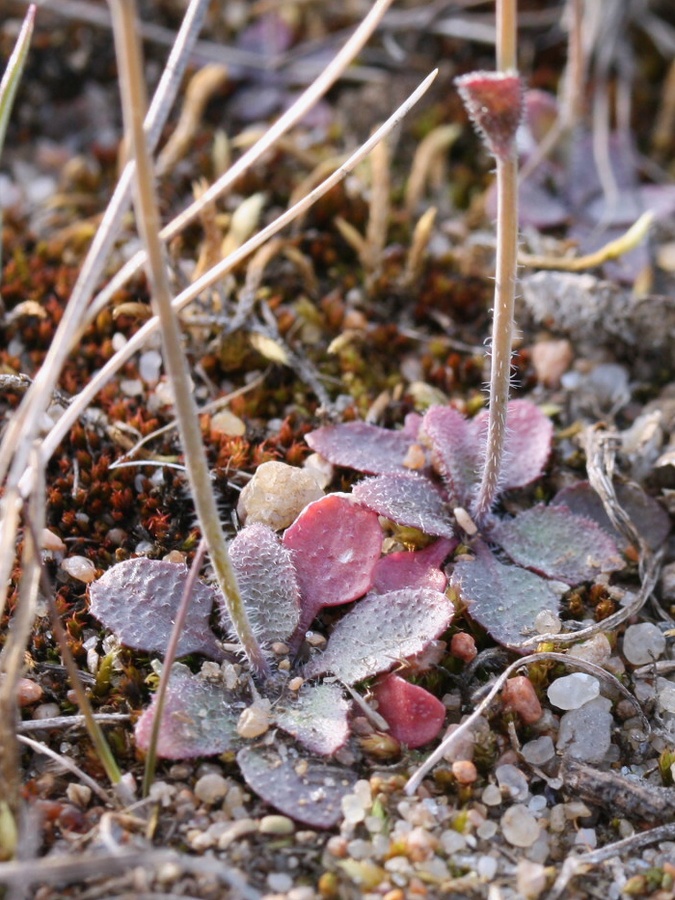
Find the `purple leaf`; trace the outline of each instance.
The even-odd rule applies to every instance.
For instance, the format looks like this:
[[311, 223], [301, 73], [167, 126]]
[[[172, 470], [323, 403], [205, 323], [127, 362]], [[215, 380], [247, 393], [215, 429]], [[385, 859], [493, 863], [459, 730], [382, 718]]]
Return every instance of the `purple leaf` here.
[[549, 581], [525, 569], [500, 563], [482, 541], [476, 541], [473, 546], [477, 556], [474, 560], [461, 560], [455, 564], [451, 578], [451, 585], [459, 590], [462, 601], [466, 603], [471, 618], [482, 626], [498, 642], [508, 647], [518, 649], [523, 640], [533, 635], [535, 618], [541, 611], [548, 610], [558, 613], [561, 597], [565, 590], [565, 585]]
[[[236, 731], [239, 713], [231, 708], [223, 685], [210, 683], [190, 673], [186, 667], [178, 665], [172, 669], [166, 695], [157, 751], [160, 757], [170, 759], [182, 759], [219, 754], [237, 747], [242, 743]], [[156, 704], [154, 697], [150, 707], [144, 711], [135, 726], [136, 743], [141, 750], [148, 750]]]
[[312, 752], [321, 755], [331, 755], [345, 743], [349, 734], [348, 717], [350, 703], [344, 699], [342, 688], [335, 684], [321, 684], [315, 685], [305, 684], [294, 701], [288, 700], [283, 708], [277, 708], [274, 713], [274, 720], [276, 725], [292, 736]]
[[386, 474], [362, 481], [353, 488], [352, 496], [360, 503], [379, 514], [399, 524], [416, 528], [430, 535], [452, 538], [454, 534], [451, 512], [436, 486], [429, 480], [420, 475], [410, 474]]
[[482, 446], [476, 439], [475, 430], [467, 419], [455, 409], [449, 406], [431, 406], [424, 417], [420, 434], [422, 441], [431, 448], [432, 461], [434, 468], [442, 477], [449, 494], [449, 502], [451, 506], [466, 506], [477, 479]]
[[305, 668], [305, 677], [312, 677], [329, 672], [349, 685], [391, 668], [396, 662], [421, 652], [447, 628], [453, 616], [453, 607], [445, 595], [435, 590], [421, 588], [416, 590], [404, 590], [380, 594], [369, 594], [339, 621], [331, 635], [326, 650], [312, 659]]
[[330, 829], [343, 819], [341, 804], [343, 797], [350, 793], [357, 778], [356, 774], [346, 769], [293, 756], [292, 752], [282, 755], [274, 748], [247, 748], [238, 751], [237, 758], [242, 774], [249, 787], [267, 803], [294, 820], [316, 829]]
[[276, 533], [265, 525], [254, 523], [241, 530], [230, 545], [230, 555], [244, 603], [252, 625], [257, 635], [264, 641], [286, 640], [294, 631], [300, 618], [300, 593], [290, 551], [282, 545]]
[[[121, 562], [113, 566], [97, 581], [90, 586], [90, 613], [115, 633], [121, 642], [136, 649], [163, 654], [169, 641], [173, 625], [182, 597], [189, 571], [184, 564], [139, 558]], [[191, 601], [187, 619], [178, 643], [177, 653], [179, 657], [196, 652], [220, 661], [223, 657], [223, 651], [209, 626], [209, 620], [216, 592], [204, 583], [197, 582]]]
[[[648, 495], [636, 484], [617, 482], [614, 486], [618, 502], [628, 515], [637, 531], [652, 551], [659, 550], [670, 532], [670, 517], [657, 501]], [[614, 528], [607, 515], [600, 497], [587, 481], [583, 481], [560, 491], [553, 500], [553, 505], [567, 507], [574, 513], [591, 519], [612, 536], [621, 550], [626, 550], [629, 545], [626, 539]]]
[[455, 79], [455, 83], [472, 122], [483, 138], [491, 153], [499, 159], [508, 159], [513, 150], [515, 136], [523, 114], [523, 86], [518, 74], [511, 72], [497, 72], [475, 71]]
[[372, 690], [373, 697], [377, 702], [377, 710], [389, 726], [389, 733], [403, 744], [412, 749], [423, 746], [436, 738], [445, 722], [446, 709], [442, 702], [422, 687], [414, 685], [394, 674], [388, 674], [376, 682]]
[[311, 448], [333, 464], [372, 474], [407, 471], [404, 461], [414, 441], [412, 424], [407, 430], [395, 431], [382, 428], [362, 422], [351, 422], [332, 426], [325, 426], [307, 434], [305, 439]]
[[623, 567], [624, 563], [612, 538], [593, 521], [572, 513], [567, 507], [538, 505], [520, 513], [512, 519], [500, 522], [494, 529], [491, 535], [502, 547], [513, 561], [548, 577], [573, 585], [592, 580], [601, 573], [611, 572]]
[[[521, 488], [532, 482], [542, 474], [550, 453], [553, 434], [553, 426], [550, 420], [537, 406], [526, 400], [515, 400], [508, 403], [507, 420], [507, 431], [502, 472], [500, 478], [500, 490]], [[481, 446], [485, 444], [488, 412], [484, 409], [471, 422]]]
[[326, 496], [308, 505], [284, 534], [283, 544], [290, 552], [300, 588], [302, 607], [301, 620], [297, 630], [301, 639], [320, 608], [351, 602], [366, 593], [372, 584], [374, 566], [381, 553], [382, 531], [376, 514], [355, 503], [349, 495], [335, 493]]
[[373, 591], [381, 593], [408, 588], [412, 589], [425, 587], [444, 592], [448, 580], [439, 567], [457, 546], [457, 541], [441, 538], [422, 550], [394, 552], [377, 561], [374, 571]]

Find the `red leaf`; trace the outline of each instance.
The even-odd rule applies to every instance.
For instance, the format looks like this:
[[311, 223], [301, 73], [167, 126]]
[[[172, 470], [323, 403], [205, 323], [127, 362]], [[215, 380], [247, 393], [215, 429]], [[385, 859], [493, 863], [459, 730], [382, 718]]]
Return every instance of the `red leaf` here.
[[476, 71], [463, 76], [455, 80], [461, 98], [474, 125], [484, 139], [489, 150], [499, 159], [507, 159], [513, 151], [515, 135], [523, 114], [523, 89], [521, 80], [516, 73]]
[[350, 602], [364, 595], [372, 586], [374, 567], [381, 554], [382, 534], [377, 514], [357, 504], [347, 495], [334, 493], [326, 496], [308, 505], [284, 534], [283, 543], [291, 552], [300, 589], [302, 608], [297, 634], [302, 638], [315, 615], [321, 608]]
[[373, 591], [383, 593], [408, 588], [430, 588], [443, 592], [447, 584], [447, 578], [439, 567], [457, 545], [457, 541], [442, 538], [422, 550], [394, 552], [377, 561], [374, 571]]
[[400, 742], [413, 749], [423, 746], [436, 738], [443, 726], [446, 710], [442, 702], [420, 686], [414, 685], [393, 674], [388, 674], [379, 680], [373, 687], [373, 695], [378, 705], [378, 712], [389, 724], [389, 733]]

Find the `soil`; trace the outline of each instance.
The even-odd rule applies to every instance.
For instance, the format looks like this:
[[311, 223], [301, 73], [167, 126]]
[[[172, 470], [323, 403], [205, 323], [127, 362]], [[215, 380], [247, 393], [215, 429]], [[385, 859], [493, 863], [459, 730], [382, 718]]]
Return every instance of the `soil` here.
[[[199, 539], [166, 384], [155, 372], [152, 343], [109, 381], [52, 456], [46, 475], [47, 566], [57, 609], [81, 678], [134, 798], [115, 796], [82, 723], [46, 607], [42, 601], [26, 651], [21, 706], [19, 773], [24, 808], [15, 859], [0, 810], [0, 881], [10, 897], [61, 898], [361, 898], [675, 897], [674, 713], [659, 696], [671, 689], [675, 543], [665, 540], [649, 601], [630, 621], [607, 628], [613, 671], [639, 704], [612, 697], [611, 747], [600, 762], [529, 758], [522, 748], [545, 736], [558, 740], [561, 713], [546, 696], [549, 679], [567, 672], [559, 663], [530, 674], [543, 707], [543, 716], [529, 725], [498, 701], [483, 712], [471, 748], [440, 763], [411, 797], [404, 785], [434, 747], [408, 751], [360, 720], [360, 732], [337, 755], [337, 764], [359, 778], [342, 823], [328, 831], [309, 828], [268, 806], [247, 787], [232, 756], [160, 763], [150, 798], [139, 799], [144, 763], [134, 744], [133, 725], [149, 702], [156, 680], [150, 656], [119, 646], [89, 614], [88, 583], [121, 560], [136, 556], [191, 561]], [[238, 496], [260, 464], [274, 459], [300, 467], [311, 453], [303, 436], [324, 423], [364, 419], [393, 429], [408, 415], [440, 401], [472, 415], [484, 402], [495, 248], [489, 197], [493, 165], [467, 121], [452, 79], [473, 69], [494, 69], [494, 48], [482, 38], [493, 21], [491, 6], [431, 4], [410, 0], [395, 5], [353, 67], [312, 113], [238, 180], [232, 192], [167, 245], [174, 288], [181, 290], [216, 253], [244, 199], [261, 194], [260, 212], [249, 212], [250, 231], [268, 224], [325, 160], [353, 151], [435, 65], [439, 78], [389, 139], [389, 206], [384, 227], [371, 224], [372, 170], [366, 162], [289, 228], [270, 258], [236, 268], [183, 315], [185, 342], [199, 407], [223, 400], [200, 419], [226, 532], [235, 534]], [[45, 357], [118, 174], [121, 122], [112, 35], [101, 4], [42, 7], [0, 161], [2, 221], [0, 412], [9, 423]], [[671, 209], [649, 233], [644, 268], [592, 268], [581, 286], [568, 273], [541, 289], [524, 266], [512, 394], [535, 401], [555, 421], [555, 447], [544, 478], [534, 489], [505, 499], [509, 512], [585, 477], [585, 428], [624, 436], [615, 462], [621, 477], [638, 483], [671, 515], [675, 511], [673, 337], [675, 218]], [[171, 219], [249, 143], [247, 131], [266, 127], [325, 63], [370, 5], [351, 2], [212, 5], [188, 74], [216, 58], [230, 70], [213, 91], [178, 157], [157, 182], [163, 220]], [[630, 132], [637, 149], [636, 183], [671, 186], [675, 124], [672, 58], [648, 31], [640, 2], [628, 2], [616, 27], [607, 83], [591, 68], [579, 127], [594, 131], [593, 96], [631, 94]], [[149, 286], [139, 274], [88, 324], [55, 386], [52, 421], [149, 316]], [[480, 653], [472, 664], [448, 660], [434, 688], [448, 708], [446, 726], [469, 716], [516, 654], [502, 648], [465, 616], [456, 628], [473, 637]], [[520, 60], [528, 86], [555, 93], [560, 89], [567, 54], [561, 2], [533, 2], [521, 5]], [[149, 91], [156, 85], [184, 3], [159, 0], [141, 3]], [[625, 629], [640, 622], [656, 622], [669, 643], [653, 666], [632, 664], [622, 649]], [[523, 228], [522, 249], [551, 258], [569, 253], [577, 223], [573, 209], [563, 225]], [[419, 200], [406, 202], [418, 146], [426, 136], [450, 122], [461, 125], [457, 137], [431, 159]], [[570, 598], [569, 617], [597, 623], [619, 611], [609, 594], [588, 589]], [[584, 290], [590, 305], [573, 319], [539, 303], [552, 284], [563, 296]], [[130, 215], [105, 270], [108, 281], [139, 246]], [[25, 9], [11, 0], [0, 28], [0, 57], [8, 59]], [[433, 205], [437, 212], [420, 261], [410, 260], [416, 222]], [[650, 3], [650, 14], [672, 43], [675, 16], [667, 3]], [[337, 468], [329, 490], [349, 490], [357, 475]], [[11, 619], [22, 578], [17, 556], [9, 605]], [[173, 110], [160, 145], [166, 147], [181, 112]], [[243, 67], [230, 48], [258, 55]], [[336, 619], [332, 610], [316, 626], [328, 632]], [[640, 574], [634, 557], [630, 588], [639, 591]], [[272, 72], [260, 64], [271, 57], [281, 62]]]

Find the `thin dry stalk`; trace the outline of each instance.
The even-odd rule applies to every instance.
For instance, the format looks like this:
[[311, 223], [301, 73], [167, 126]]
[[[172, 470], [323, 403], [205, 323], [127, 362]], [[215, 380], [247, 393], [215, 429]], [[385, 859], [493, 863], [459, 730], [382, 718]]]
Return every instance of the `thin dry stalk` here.
[[[301, 200], [183, 291], [173, 300], [173, 306], [177, 313], [191, 302], [202, 292], [229, 273], [252, 253], [308, 209], [319, 199], [354, 170], [375, 145], [395, 127], [428, 89], [436, 77], [438, 70], [434, 70], [378, 130], [328, 178]], [[153, 317], [139, 330], [113, 358], [106, 363], [79, 394], [74, 397], [70, 405], [44, 439], [41, 449], [41, 459], [47, 461], [55, 451], [62, 439], [95, 397], [127, 360], [140, 350], [159, 326], [158, 317]]]
[[[343, 74], [346, 69], [360, 51], [383, 17], [392, 0], [377, 0], [370, 11], [341, 50], [287, 111], [267, 130], [256, 144], [248, 151], [196, 201], [161, 230], [160, 236], [163, 241], [169, 241], [198, 216], [203, 206], [220, 197], [286, 133], [293, 125], [297, 123]], [[106, 307], [112, 297], [146, 263], [144, 250], [135, 254], [94, 299], [88, 314], [88, 321], [96, 317], [100, 311]]]
[[461, 129], [456, 123], [448, 125], [439, 126], [431, 131], [420, 143], [415, 152], [405, 190], [405, 210], [411, 217], [416, 211], [422, 199], [426, 185], [429, 180], [430, 173], [437, 163], [454, 143], [461, 133]]
[[371, 167], [371, 195], [369, 207], [369, 215], [366, 233], [366, 245], [365, 256], [362, 260], [367, 273], [371, 276], [376, 275], [380, 268], [385, 247], [389, 223], [391, 184], [391, 155], [387, 141], [383, 140], [374, 149], [370, 157]]
[[254, 633], [241, 597], [220, 522], [217, 504], [213, 491], [187, 364], [183, 353], [178, 319], [172, 307], [169, 283], [160, 236], [160, 220], [154, 186], [154, 172], [143, 129], [145, 102], [141, 50], [137, 35], [136, 9], [133, 0], [111, 0], [124, 120], [136, 163], [135, 188], [135, 205], [139, 230], [146, 252], [148, 275], [151, 284], [153, 309], [160, 322], [164, 361], [172, 389], [188, 478], [195, 507], [219, 587], [223, 595], [230, 620], [254, 673], [262, 677], [269, 674], [269, 664]]

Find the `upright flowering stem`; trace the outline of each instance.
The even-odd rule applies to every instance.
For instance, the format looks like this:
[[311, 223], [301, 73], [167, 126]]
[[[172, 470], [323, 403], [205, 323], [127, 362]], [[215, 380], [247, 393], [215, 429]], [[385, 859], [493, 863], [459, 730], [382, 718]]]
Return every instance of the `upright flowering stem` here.
[[489, 394], [488, 428], [483, 469], [477, 495], [471, 511], [478, 524], [489, 513], [498, 491], [505, 442], [514, 324], [514, 306], [517, 269], [518, 220], [517, 201], [518, 165], [515, 141], [516, 131], [522, 115], [522, 84], [516, 70], [516, 0], [497, 0], [497, 57], [499, 72], [474, 72], [457, 79], [458, 89], [473, 122], [496, 161], [497, 206], [496, 239], [497, 245]]

